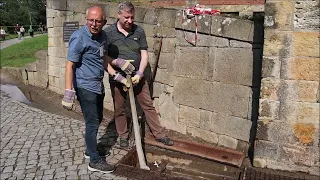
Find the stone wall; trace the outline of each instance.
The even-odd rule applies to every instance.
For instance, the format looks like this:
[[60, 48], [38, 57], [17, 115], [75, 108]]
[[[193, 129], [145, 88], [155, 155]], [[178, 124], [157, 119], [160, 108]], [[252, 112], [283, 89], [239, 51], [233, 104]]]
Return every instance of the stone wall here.
[[319, 22], [319, 0], [267, 0], [265, 7], [265, 30], [263, 60], [261, 92], [260, 97], [259, 119], [257, 129], [256, 144], [254, 150], [254, 166], [258, 167], [296, 171], [301, 171], [313, 174], [320, 175], [319, 148], [319, 75], [320, 68], [319, 49], [319, 33], [320, 27]]
[[[260, 66], [262, 58], [262, 44], [263, 37], [262, 24], [257, 21], [221, 16], [199, 16], [198, 41], [196, 46], [189, 44], [184, 38], [192, 40], [195, 35], [195, 20], [191, 19], [182, 24], [182, 13], [180, 9], [173, 9], [136, 7], [135, 22], [145, 29], [149, 46], [148, 50], [151, 67], [153, 69], [159, 54], [158, 67], [153, 89], [154, 104], [160, 116], [161, 124], [168, 129], [202, 139], [208, 142], [229, 148], [247, 152], [251, 134], [252, 121], [256, 121], [257, 108], [252, 104], [257, 104], [258, 94], [260, 86]], [[61, 94], [64, 90], [64, 78], [65, 66], [68, 44], [63, 41], [63, 21], [79, 21], [80, 25], [85, 25], [85, 10], [93, 4], [99, 4], [105, 8], [109, 25], [116, 21], [117, 9], [117, 4], [109, 4], [96, 2], [72, 0], [47, 1], [47, 23], [49, 40], [48, 59], [49, 89]], [[112, 99], [108, 85], [108, 78], [104, 77], [107, 92], [104, 105], [108, 109], [113, 110]], [[160, 42], [162, 45], [160, 50]]]

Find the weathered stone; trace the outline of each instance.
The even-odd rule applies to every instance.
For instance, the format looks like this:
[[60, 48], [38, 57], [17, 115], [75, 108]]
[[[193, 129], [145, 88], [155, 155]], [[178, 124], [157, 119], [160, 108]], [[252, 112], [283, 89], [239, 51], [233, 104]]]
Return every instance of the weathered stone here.
[[318, 124], [304, 123], [294, 123], [293, 125], [294, 135], [297, 142], [291, 143], [294, 144], [300, 144], [304, 146], [309, 146], [318, 147], [319, 143], [319, 138], [318, 140], [319, 134], [319, 128]]
[[36, 72], [37, 71], [37, 67], [36, 64], [37, 66], [36, 62], [34, 62], [32, 63], [26, 64], [25, 66], [25, 70], [29, 72]]
[[47, 28], [53, 28], [54, 26], [54, 18], [53, 17], [51, 18], [47, 18]]
[[174, 38], [163, 38], [162, 41], [162, 45], [161, 52], [167, 52], [171, 53], [175, 52], [175, 45], [176, 39]]
[[231, 149], [235, 149], [237, 148], [238, 140], [235, 139], [225, 135], [219, 135], [218, 145], [221, 146], [223, 146]]
[[254, 158], [253, 162], [253, 166], [256, 167], [261, 168], [265, 168], [267, 164], [266, 160], [261, 158]]
[[278, 159], [280, 154], [279, 150], [280, 148], [278, 144], [278, 143], [269, 142], [267, 141], [259, 140], [257, 141], [256, 141], [254, 149], [255, 149], [254, 158], [254, 159], [258, 158], [271, 160], [276, 160]]
[[279, 170], [288, 171], [304, 172], [307, 173], [308, 171], [308, 167], [300, 165], [295, 164], [286, 160], [281, 161], [273, 160], [268, 159], [267, 162], [267, 168], [271, 169], [275, 169]]
[[210, 34], [210, 30], [212, 22], [211, 16], [202, 15], [193, 17], [194, 18], [188, 19], [185, 14], [185, 17], [184, 18], [182, 13], [177, 11], [175, 22], [175, 28], [192, 31], [194, 31], [195, 33], [196, 29], [195, 22], [197, 17], [198, 27], [198, 31], [199, 33], [203, 33]]
[[208, 63], [208, 48], [200, 47], [180, 47], [176, 49], [176, 57], [174, 63], [174, 75], [177, 76], [181, 76], [200, 79], [206, 79], [206, 72], [205, 70]]
[[319, 14], [319, 1], [308, 1], [300, 0], [295, 2], [295, 8], [294, 25], [295, 29], [303, 29], [314, 30], [318, 30], [320, 29]]
[[215, 53], [212, 55], [210, 54], [210, 57], [215, 57], [214, 61], [214, 66], [213, 79], [209, 79], [212, 80], [226, 83], [250, 86], [252, 85], [253, 58], [253, 53], [251, 49], [233, 48], [220, 48], [214, 50], [214, 52], [210, 50], [210, 53]]
[[281, 55], [286, 48], [290, 47], [290, 46], [292, 42], [292, 36], [293, 36], [291, 32], [279, 31], [277, 31], [269, 29], [270, 30], [266, 30], [265, 29], [264, 51], [263, 49], [264, 56], [277, 56]]
[[220, 36], [227, 37], [240, 40], [252, 42], [253, 40], [254, 30], [254, 26], [253, 21], [237, 19], [236, 18], [232, 18], [219, 16], [212, 16], [211, 34], [214, 35]]
[[[67, 8], [68, 10], [73, 12], [76, 13], [85, 13], [88, 8], [94, 5], [92, 3], [91, 5], [88, 1], [84, 0], [67, 0]], [[99, 4], [99, 6], [103, 8], [104, 9], [105, 9], [104, 6], [106, 5], [102, 4]]]
[[153, 97], [158, 97], [163, 93], [169, 93], [168, 90], [169, 85], [168, 87], [167, 85], [155, 82], [153, 84], [153, 94], [152, 92]]
[[156, 37], [171, 38], [175, 38], [176, 36], [176, 32], [175, 28], [171, 28], [162, 26], [157, 26], [159, 25], [155, 26], [156, 32], [157, 32]]
[[211, 130], [213, 126], [212, 123], [212, 119], [213, 113], [209, 111], [201, 110], [200, 111], [200, 128], [203, 129], [207, 130]]
[[295, 143], [294, 136], [294, 132], [291, 125], [290, 124], [286, 124], [286, 122], [272, 122], [267, 124], [268, 132], [268, 141], [280, 143]]
[[[56, 10], [52, 9], [46, 8], [46, 12], [47, 20], [50, 18], [51, 20], [54, 16], [55, 18], [56, 12]], [[47, 26], [48, 28], [48, 25]]]
[[46, 3], [46, 8], [48, 9], [63, 10], [67, 10], [67, 0], [48, 0]]
[[70, 22], [74, 21], [78, 21], [79, 23], [79, 27], [86, 25], [86, 14], [84, 13], [68, 12], [68, 14], [66, 16], [66, 21]]
[[53, 22], [54, 20], [53, 25], [55, 27], [63, 27], [63, 22], [67, 21], [66, 20], [66, 17], [63, 17], [57, 16], [53, 18]]
[[48, 66], [48, 75], [51, 76], [60, 77], [60, 68], [57, 68], [57, 66]]
[[180, 105], [179, 112], [178, 121], [185, 124], [189, 127], [199, 127], [200, 125], [200, 110], [191, 107]]
[[146, 8], [141, 7], [137, 6], [139, 7], [135, 7], [135, 13], [134, 20], [135, 22], [139, 22], [143, 23], [144, 21], [145, 16], [148, 9]]
[[159, 26], [174, 28], [175, 26], [175, 22], [176, 10], [170, 9], [161, 9], [161, 11], [159, 13], [157, 21]]
[[232, 116], [222, 113], [213, 113], [211, 131], [212, 131], [218, 134], [223, 134], [233, 138], [242, 140], [248, 142], [249, 142], [250, 135], [250, 131], [252, 124], [253, 123], [249, 120]]
[[294, 39], [293, 43], [294, 49], [294, 55], [297, 56], [318, 57], [320, 56], [320, 50], [319, 52], [320, 46], [320, 33], [318, 32], [296, 32], [295, 31], [293, 40]]
[[192, 136], [195, 137], [201, 138], [202, 139], [208, 142], [213, 143], [218, 143], [218, 135], [215, 133], [205, 130], [198, 128], [191, 127], [187, 127], [187, 133]]
[[257, 124], [257, 128], [256, 139], [261, 140], [263, 140], [268, 141], [269, 139], [268, 132], [269, 128], [269, 124], [272, 122], [269, 120], [258, 120]]
[[118, 18], [118, 4], [116, 3], [108, 3], [106, 7], [105, 5], [105, 10], [104, 8], [107, 17], [112, 18]]
[[280, 86], [280, 81], [279, 79], [264, 78], [261, 82], [261, 86], [260, 97], [263, 99], [275, 100], [279, 100], [278, 93]]
[[176, 78], [176, 82], [174, 86], [174, 100], [178, 103], [184, 105], [202, 109], [216, 112], [220, 112], [239, 117], [247, 118], [247, 114], [248, 110], [251, 105], [249, 105], [249, 97], [251, 93], [251, 89], [248, 87], [233, 85], [229, 84], [225, 84], [200, 80], [196, 80], [185, 78]]
[[28, 84], [34, 86], [35, 86], [35, 82], [36, 80], [34, 74], [34, 72], [32, 71], [28, 72], [27, 71], [28, 77]]
[[291, 30], [293, 23], [292, 21], [294, 1], [276, 1], [274, 2], [267, 2], [265, 5], [266, 16], [272, 17], [274, 21], [272, 28], [282, 30]]
[[314, 81], [320, 81], [320, 70], [319, 72], [320, 66], [320, 58], [291, 58], [290, 60], [289, 58], [286, 65], [283, 65], [284, 67], [283, 73], [287, 79], [301, 80]]
[[279, 119], [279, 110], [280, 102], [278, 101], [273, 101], [265, 99], [260, 99], [259, 106], [259, 118], [262, 119]]
[[319, 103], [296, 102], [291, 101], [283, 101], [282, 103], [281, 101], [280, 115], [280, 119], [285, 121], [289, 123], [297, 122], [302, 123], [306, 123], [319, 124], [319, 115], [320, 117], [319, 110]]
[[148, 24], [155, 25], [158, 23], [158, 19], [160, 11], [159, 10], [159, 9], [148, 8], [145, 15], [144, 20], [143, 22]]
[[166, 69], [158, 69], [157, 72], [157, 74], [155, 78], [155, 82], [158, 82], [172, 86], [174, 85], [174, 81], [175, 77], [174, 77], [172, 72], [170, 70]]
[[171, 73], [173, 70], [173, 66], [175, 58], [175, 54], [173, 53], [169, 53], [161, 52], [158, 64], [158, 67], [161, 68], [168, 69]]
[[281, 86], [284, 88], [281, 88], [281, 91], [282, 99], [291, 101], [308, 102], [317, 102], [317, 93], [319, 86], [319, 82], [313, 81], [301, 81], [285, 80], [287, 81], [282, 81]]
[[[196, 46], [199, 47], [205, 46], [206, 47], [227, 47], [229, 46], [229, 42], [227, 38], [218, 37], [202, 34], [198, 34], [198, 39], [196, 43]], [[193, 32], [189, 32], [180, 30], [176, 30], [176, 45], [179, 46], [194, 46], [194, 45], [189, 43], [188, 41], [194, 41], [195, 41], [195, 33]], [[187, 41], [186, 41], [186, 39], [189, 40]]]
[[161, 31], [162, 30], [156, 27], [158, 26], [147, 24], [143, 24], [139, 26], [142, 27], [144, 30], [147, 37], [157, 37], [158, 34], [160, 38]]
[[237, 145], [236, 150], [245, 154], [248, 152], [250, 146], [249, 142], [244, 141], [240, 140], [239, 139]]
[[280, 57], [272, 57], [264, 56], [262, 62], [262, 77], [266, 78], [267, 77], [280, 78], [280, 72], [281, 64], [279, 58]]
[[56, 27], [52, 28], [48, 28], [48, 37], [61, 38], [63, 37], [63, 27]]

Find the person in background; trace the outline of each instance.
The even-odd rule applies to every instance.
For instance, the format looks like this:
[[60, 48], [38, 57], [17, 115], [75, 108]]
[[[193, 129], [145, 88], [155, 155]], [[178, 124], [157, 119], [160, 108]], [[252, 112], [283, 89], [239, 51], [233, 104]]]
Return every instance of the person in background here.
[[28, 31], [31, 37], [34, 37], [34, 31], [31, 25], [30, 26]]
[[20, 28], [19, 24], [16, 24], [15, 29], [15, 33], [19, 34], [18, 35], [18, 38], [20, 41], [21, 37]]
[[1, 27], [0, 32], [1, 37], [4, 42], [6, 34], [6, 33], [4, 29], [2, 28], [4, 27]]
[[[135, 10], [131, 2], [124, 2], [119, 4], [118, 9], [118, 21], [105, 29], [107, 36], [108, 52], [108, 56], [114, 59], [122, 59], [133, 60], [132, 64], [133, 64], [136, 70], [133, 74], [132, 78], [132, 82], [134, 86], [134, 93], [145, 115], [147, 123], [156, 140], [168, 146], [172, 146], [173, 144], [172, 140], [165, 135], [163, 127], [161, 127], [158, 115], [153, 105], [148, 85], [144, 77], [144, 73], [148, 62], [148, 56], [147, 49], [148, 47], [144, 30], [133, 22]], [[120, 138], [120, 147], [127, 148], [129, 144], [128, 139], [128, 132], [127, 121], [125, 115], [125, 104], [127, 93], [123, 87], [123, 85], [126, 80], [126, 74], [120, 69], [113, 65], [108, 67], [110, 87], [113, 99], [114, 107], [114, 115], [116, 128]]]
[[132, 65], [124, 60], [117, 60], [117, 64], [114, 60], [110, 60], [106, 56], [107, 47], [106, 44], [106, 34], [102, 29], [106, 22], [106, 18], [105, 13], [101, 7], [97, 6], [94, 6], [86, 10], [86, 25], [80, 28], [72, 34], [69, 40], [68, 52], [65, 70], [65, 90], [62, 105], [66, 109], [71, 110], [74, 103], [75, 95], [76, 95], [81, 107], [85, 122], [85, 142], [90, 161], [88, 167], [88, 171], [96, 171], [104, 173], [110, 173], [114, 171], [114, 166], [107, 163], [101, 156], [97, 149], [97, 135], [99, 126], [103, 118], [103, 102], [105, 94], [103, 81], [104, 73], [110, 64], [116, 65], [123, 70], [130, 73], [135, 69]]
[[21, 36], [24, 37], [25, 33], [25, 29], [22, 25], [20, 28], [20, 30]]

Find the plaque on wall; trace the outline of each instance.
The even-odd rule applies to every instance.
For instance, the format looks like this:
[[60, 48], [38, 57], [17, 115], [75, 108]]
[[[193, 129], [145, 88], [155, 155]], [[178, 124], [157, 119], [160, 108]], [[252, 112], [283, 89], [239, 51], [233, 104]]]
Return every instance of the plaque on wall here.
[[77, 21], [73, 21], [75, 22], [64, 22], [63, 25], [63, 40], [64, 42], [68, 42], [70, 37], [74, 31], [78, 30], [79, 26], [79, 22]]

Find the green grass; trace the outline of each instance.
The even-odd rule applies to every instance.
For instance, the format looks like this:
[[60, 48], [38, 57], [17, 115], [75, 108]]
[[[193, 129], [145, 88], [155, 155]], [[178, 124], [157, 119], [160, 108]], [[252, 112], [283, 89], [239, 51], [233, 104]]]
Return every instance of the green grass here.
[[0, 51], [0, 67], [22, 67], [27, 64], [36, 61], [35, 54], [37, 51], [47, 49], [48, 45], [48, 36], [46, 35], [40, 35], [42, 36], [37, 36], [33, 38], [28, 38], [17, 44], [15, 44], [4, 49]]

